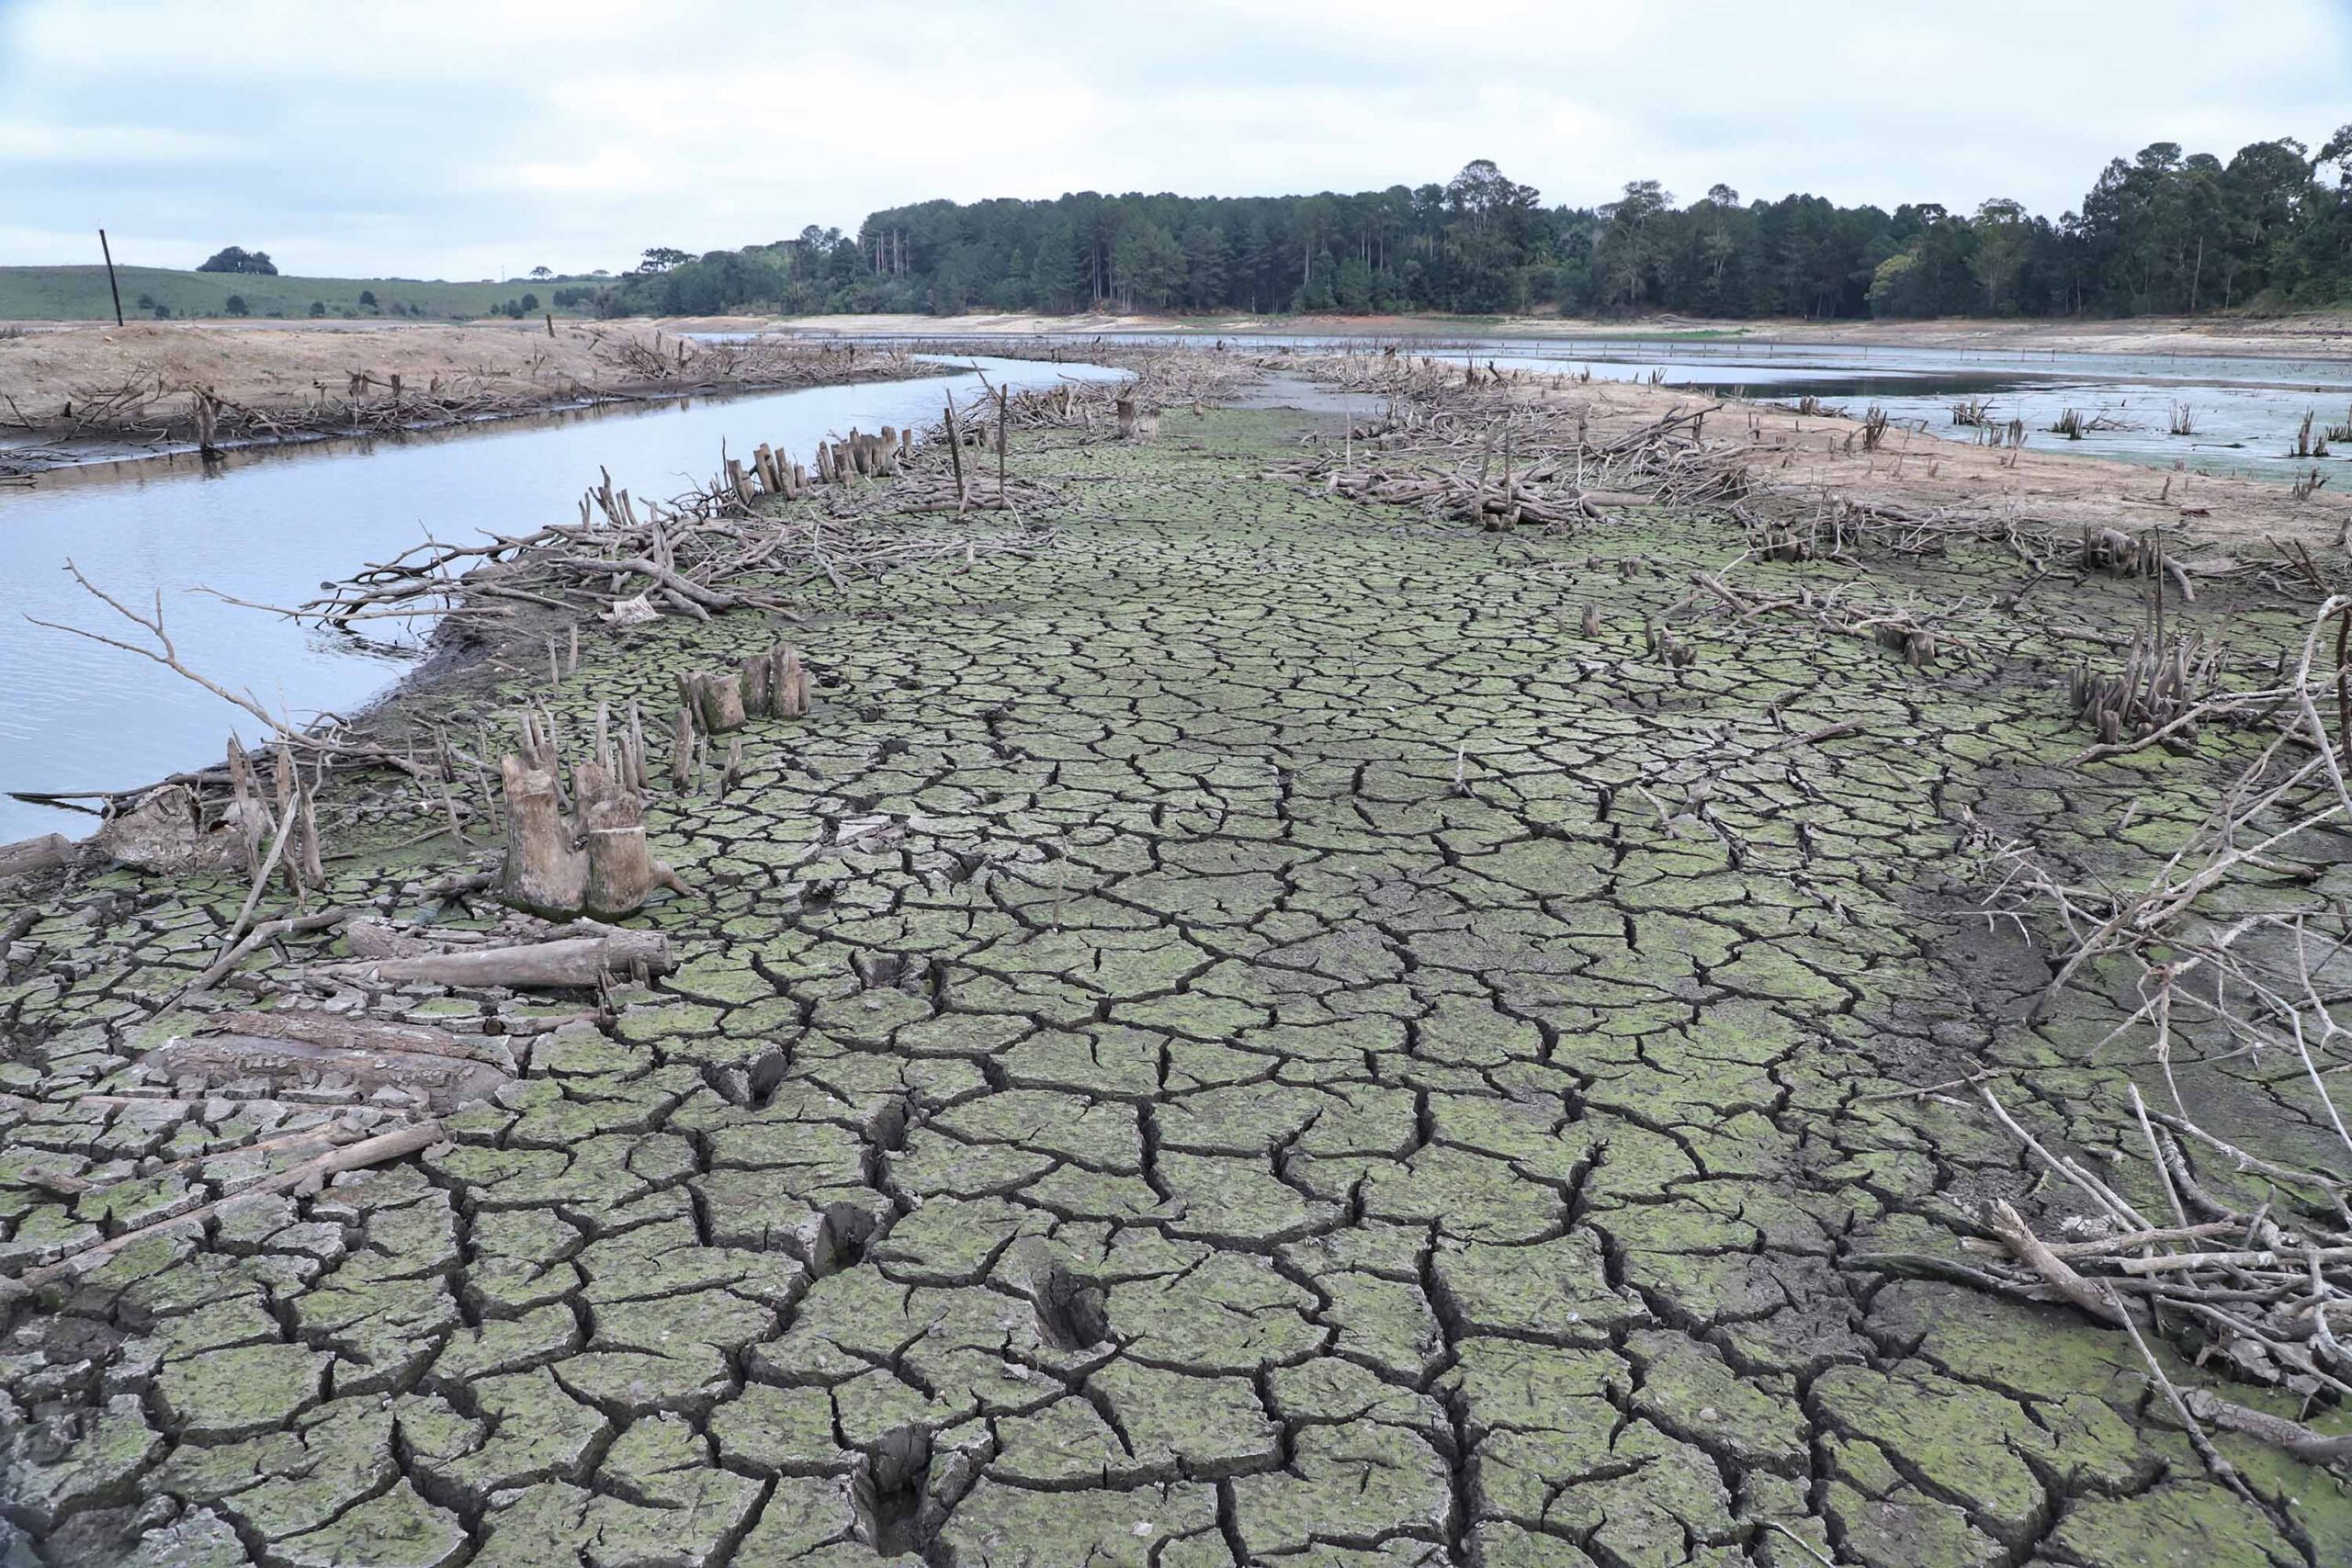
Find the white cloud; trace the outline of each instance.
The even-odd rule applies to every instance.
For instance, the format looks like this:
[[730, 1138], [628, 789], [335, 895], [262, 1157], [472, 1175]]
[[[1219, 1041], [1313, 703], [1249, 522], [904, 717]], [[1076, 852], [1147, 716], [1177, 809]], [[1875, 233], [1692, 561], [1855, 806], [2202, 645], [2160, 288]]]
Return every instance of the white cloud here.
[[1805, 189], [1842, 202], [1936, 200], [1959, 209], [2004, 194], [2052, 214], [2075, 204], [2105, 161], [2161, 139], [2222, 153], [2272, 135], [2321, 139], [2352, 112], [2352, 17], [2334, 0], [2269, 0], [2259, 17], [2191, 0], [1983, 1], [1962, 11], [1805, 3], [1734, 6], [1697, 0], [1557, 4], [1516, 0], [1358, 0], [1345, 10], [1281, 0], [1205, 0], [1143, 14], [1070, 0], [1008, 0], [994, 8], [877, 0], [853, 8], [724, 0], [424, 0], [378, 7], [220, 0], [197, 11], [158, 0], [0, 0], [0, 189], [9, 192], [0, 261], [81, 260], [101, 221], [141, 259], [187, 265], [222, 243], [259, 245], [300, 271], [461, 276], [500, 267], [620, 265], [651, 243], [705, 249], [777, 237], [901, 201], [1138, 189], [1242, 195], [1441, 181], [1470, 156], [1489, 156], [1555, 200], [1599, 203], [1629, 178], [1655, 177], [1687, 197], [1721, 180], [1754, 197]]

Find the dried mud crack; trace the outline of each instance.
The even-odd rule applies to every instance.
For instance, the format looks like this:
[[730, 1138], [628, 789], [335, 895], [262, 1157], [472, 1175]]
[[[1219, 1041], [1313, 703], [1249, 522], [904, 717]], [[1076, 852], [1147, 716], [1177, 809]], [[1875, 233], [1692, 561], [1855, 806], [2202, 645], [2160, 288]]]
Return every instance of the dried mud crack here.
[[[1961, 660], [1851, 632], [1837, 614], [1735, 614], [1693, 582], [1751, 547], [1732, 505], [1611, 506], [1570, 529], [1487, 532], [1299, 481], [1296, 415], [1170, 408], [1152, 446], [1054, 428], [1015, 435], [1016, 471], [1075, 497], [1047, 548], [819, 585], [801, 604], [817, 701], [808, 718], [750, 724], [733, 788], [653, 798], [655, 844], [702, 896], [649, 908], [680, 962], [656, 979], [538, 1000], [412, 986], [373, 1004], [413, 1023], [540, 1019], [493, 1098], [442, 1115], [447, 1143], [310, 1192], [258, 1193], [0, 1306], [0, 1563], [415, 1568], [1356, 1564], [1595, 1568], [1747, 1563], [2311, 1565], [2352, 1561], [2352, 1503], [2335, 1476], [2245, 1435], [2215, 1434], [2250, 1495], [2222, 1487], [2159, 1405], [2130, 1340], [2067, 1307], [2018, 1302], [1872, 1258], [1965, 1258], [1984, 1197], [2026, 1195], [2035, 1173], [1965, 1094], [1903, 1092], [1996, 1070], [2031, 1079], [2014, 1108], [2070, 1148], [2113, 1149], [2111, 1015], [2084, 996], [2021, 1022], [2050, 966], [2016, 928], [1975, 919], [1984, 825], [2119, 874], [2193, 826], [2213, 764], [2152, 750], [2103, 772], [2066, 765], [2093, 739], [2065, 700], [2075, 627], [2132, 626], [2146, 582], [2073, 570], [2031, 576], [1996, 536], [1870, 559], [1750, 559], [1737, 592], [1897, 601]], [[11, 1275], [243, 1187], [268, 1165], [251, 1145], [368, 1109], [230, 1089], [158, 1099], [130, 1060], [190, 1023], [170, 1002], [212, 961], [243, 880], [113, 873], [44, 893], [0, 976], [0, 1255]], [[582, 734], [597, 703], [663, 705], [675, 671], [726, 667], [777, 635], [746, 614], [590, 636], [576, 672], [407, 699], [461, 735], [533, 696]], [[409, 918], [452, 857], [384, 826], [328, 868], [330, 901]], [[2199, 1064], [2277, 1158], [2317, 1134], [2290, 1063]], [[2253, 583], [2220, 582], [2183, 611], [2267, 652], [2300, 636], [2301, 612]], [[294, 934], [247, 968], [339, 956], [333, 934]]]

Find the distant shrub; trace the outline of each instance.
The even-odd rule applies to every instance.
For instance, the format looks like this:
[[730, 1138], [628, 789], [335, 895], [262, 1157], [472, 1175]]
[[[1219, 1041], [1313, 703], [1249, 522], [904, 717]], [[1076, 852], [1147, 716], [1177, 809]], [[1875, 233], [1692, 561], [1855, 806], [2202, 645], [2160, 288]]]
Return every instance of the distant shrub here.
[[221, 250], [199, 265], [196, 269], [200, 272], [245, 274], [277, 276], [277, 270], [266, 252], [246, 252], [242, 247], [232, 245]]
[[313, 300], [309, 307], [308, 313], [311, 318], [323, 318], [327, 313], [327, 310], [323, 302]]
[[227, 314], [233, 317], [245, 317], [250, 313], [247, 302], [242, 295], [231, 294], [224, 302], [224, 310]]
[[358, 302], [363, 307], [374, 309], [378, 304], [378, 299], [372, 289], [362, 289], [358, 297]]

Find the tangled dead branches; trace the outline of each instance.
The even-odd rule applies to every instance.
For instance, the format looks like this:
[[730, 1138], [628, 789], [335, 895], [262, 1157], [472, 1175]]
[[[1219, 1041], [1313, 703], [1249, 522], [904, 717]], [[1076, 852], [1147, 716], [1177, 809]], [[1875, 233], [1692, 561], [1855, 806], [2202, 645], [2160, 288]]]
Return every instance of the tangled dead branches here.
[[1612, 509], [1652, 504], [1683, 507], [1735, 502], [1747, 492], [1747, 474], [1736, 453], [1710, 449], [1703, 438], [1704, 419], [1721, 404], [1677, 411], [1612, 440], [1593, 441], [1583, 413], [1546, 405], [1513, 403], [1507, 393], [1435, 385], [1410, 372], [1399, 395], [1384, 380], [1373, 384], [1393, 394], [1385, 413], [1360, 431], [1366, 449], [1360, 467], [1353, 427], [1334, 454], [1326, 441], [1315, 457], [1283, 465], [1276, 471], [1366, 504], [1411, 505], [1433, 515], [1506, 530], [1521, 525], [1563, 528], [1607, 520]]
[[[1988, 916], [2054, 925], [2063, 939], [2053, 977], [2029, 1016], [2041, 1016], [2064, 989], [2089, 978], [2135, 1001], [2099, 1044], [2142, 1037], [2172, 1105], [2152, 1110], [2132, 1084], [2123, 1142], [2143, 1148], [2164, 1207], [2150, 1213], [2077, 1159], [2043, 1145], [1984, 1085], [1977, 1086], [1990, 1112], [2041, 1167], [2082, 1196], [2088, 1209], [2058, 1241], [2041, 1237], [2006, 1203], [1990, 1211], [1987, 1238], [1971, 1246], [1991, 1260], [1977, 1280], [2016, 1293], [2064, 1300], [2139, 1338], [2143, 1325], [2188, 1340], [2235, 1375], [2332, 1405], [2352, 1395], [2352, 1357], [2336, 1326], [2352, 1320], [2352, 1138], [2329, 1081], [2352, 1064], [2352, 1031], [2334, 1011], [2352, 997], [2352, 918], [2314, 886], [2320, 872], [2352, 850], [2352, 799], [2343, 765], [2346, 734], [2333, 693], [2341, 673], [2318, 669], [2330, 630], [2352, 612], [2352, 599], [2331, 597], [2318, 611], [2279, 688], [2191, 705], [2190, 712], [2261, 705], [2274, 731], [2188, 840], [2135, 888], [2081, 886], [2017, 844], [1987, 844], [2000, 878], [1984, 909]], [[2309, 1092], [2301, 1108], [2319, 1145], [2338, 1155], [2295, 1166], [2258, 1156], [2200, 1126], [2175, 1071], [2185, 1052], [2204, 1062], [2233, 1056], [2284, 1060]], [[2352, 1444], [2206, 1394], [2182, 1395], [2166, 1386], [2192, 1433], [2200, 1420], [2278, 1440], [2319, 1463], [2352, 1459]], [[2188, 653], [2177, 643], [2163, 667], [2175, 686]], [[2249, 1180], [2267, 1194], [2256, 1202], [2232, 1190]], [[2238, 888], [2250, 874], [2267, 884], [2250, 897]]]

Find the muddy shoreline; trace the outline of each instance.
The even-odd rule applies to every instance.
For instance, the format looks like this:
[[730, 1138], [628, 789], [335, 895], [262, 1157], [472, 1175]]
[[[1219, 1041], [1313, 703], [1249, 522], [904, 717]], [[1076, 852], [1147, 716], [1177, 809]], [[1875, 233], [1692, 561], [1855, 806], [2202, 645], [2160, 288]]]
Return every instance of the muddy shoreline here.
[[[690, 399], [720, 400], [756, 397], [825, 384], [786, 380], [775, 382], [745, 381], [615, 389], [571, 400], [555, 400], [535, 406], [458, 419], [421, 420], [359, 431], [324, 428], [287, 432], [278, 435], [220, 441], [210, 453], [223, 457], [345, 442], [398, 438], [407, 435], [445, 435], [582, 412], [644, 407]], [[68, 470], [93, 469], [200, 455], [193, 441], [134, 446], [119, 441], [76, 444], [53, 459], [45, 451], [27, 459], [7, 446], [0, 445], [0, 479], [32, 479]], [[924, 365], [898, 375], [858, 375], [837, 384], [854, 385], [870, 381], [953, 373], [955, 366]]]
[[521, 328], [394, 327], [363, 331], [254, 330], [190, 323], [114, 329], [79, 327], [0, 341], [0, 479], [17, 479], [61, 468], [208, 450], [226, 453], [360, 436], [445, 431], [589, 408], [903, 378], [937, 372], [895, 353], [858, 358], [857, 349], [697, 343], [655, 326], [566, 324], [559, 334]]

